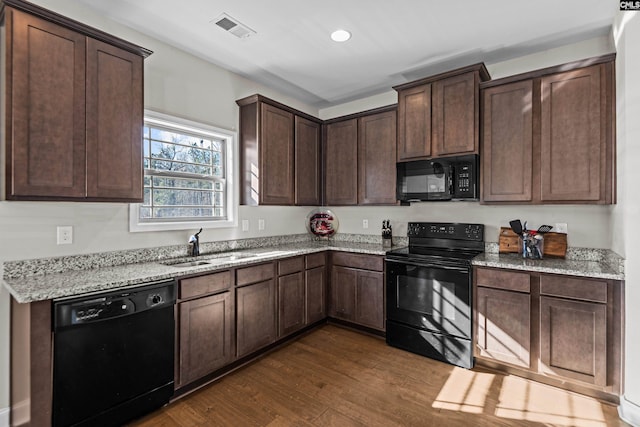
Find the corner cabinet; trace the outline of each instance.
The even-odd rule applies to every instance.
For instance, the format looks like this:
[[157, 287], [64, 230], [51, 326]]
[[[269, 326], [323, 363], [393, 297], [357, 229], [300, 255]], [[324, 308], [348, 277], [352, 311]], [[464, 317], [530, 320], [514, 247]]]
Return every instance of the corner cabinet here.
[[385, 330], [384, 260], [382, 256], [354, 254], [339, 252], [334, 252], [332, 256], [331, 293], [330, 316], [345, 321], [381, 331]]
[[3, 4], [3, 62], [2, 77], [6, 96], [2, 107], [6, 120], [3, 145], [6, 152], [6, 199], [11, 200], [37, 200], [116, 201], [139, 202], [142, 198], [143, 59], [152, 52], [33, 5], [16, 0], [5, 0]]
[[240, 108], [240, 141], [241, 203], [247, 205], [320, 205], [320, 121], [303, 113], [260, 95], [254, 95], [236, 101]]
[[623, 333], [622, 329], [623, 283], [611, 280], [475, 267], [474, 272], [476, 361], [483, 365], [614, 402], [621, 392], [622, 374], [622, 353]]
[[325, 205], [396, 205], [396, 105], [329, 120], [325, 126]]
[[615, 185], [614, 166], [615, 148], [614, 54], [545, 69], [482, 84], [482, 154], [481, 201], [486, 202], [541, 204], [576, 203], [608, 204], [615, 203]]
[[397, 156], [398, 161], [403, 161], [475, 153], [479, 151], [479, 82], [489, 80], [489, 75], [484, 65], [481, 63], [393, 87], [398, 93], [398, 133]]

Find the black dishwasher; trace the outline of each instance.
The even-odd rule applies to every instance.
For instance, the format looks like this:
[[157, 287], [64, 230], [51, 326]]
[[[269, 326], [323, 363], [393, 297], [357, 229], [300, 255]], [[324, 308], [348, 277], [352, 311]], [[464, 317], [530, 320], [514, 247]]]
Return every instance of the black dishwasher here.
[[54, 301], [53, 426], [117, 426], [151, 411], [167, 403], [174, 392], [174, 352], [175, 332], [174, 315], [176, 280], [171, 280], [146, 284], [142, 286]]

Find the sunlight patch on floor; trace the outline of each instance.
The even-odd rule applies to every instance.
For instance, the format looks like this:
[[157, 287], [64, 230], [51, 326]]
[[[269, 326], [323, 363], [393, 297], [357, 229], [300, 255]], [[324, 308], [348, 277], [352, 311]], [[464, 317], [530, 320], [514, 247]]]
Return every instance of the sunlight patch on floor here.
[[432, 407], [442, 410], [479, 414], [483, 413], [507, 419], [520, 420], [561, 426], [607, 427], [606, 419], [601, 404], [597, 400], [575, 394], [546, 385], [532, 382], [516, 376], [498, 376], [488, 373], [475, 372], [455, 367], [433, 403]]

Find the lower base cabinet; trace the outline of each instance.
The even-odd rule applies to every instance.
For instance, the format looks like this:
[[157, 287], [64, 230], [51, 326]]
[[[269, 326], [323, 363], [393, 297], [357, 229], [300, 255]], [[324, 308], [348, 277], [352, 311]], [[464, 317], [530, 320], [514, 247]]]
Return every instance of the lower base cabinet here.
[[474, 274], [476, 344], [475, 349], [476, 362], [597, 397], [614, 401], [621, 392], [623, 283], [611, 280], [588, 278], [475, 267]]
[[220, 294], [200, 298], [178, 304], [178, 313], [180, 325], [179, 366], [179, 378], [176, 386], [180, 387], [200, 378], [224, 366], [232, 361], [234, 357], [232, 346], [233, 318], [233, 300], [231, 291], [227, 291]]
[[300, 329], [305, 326], [305, 289], [304, 272], [300, 271], [295, 273], [290, 274], [278, 277], [278, 308], [279, 312], [278, 321], [278, 337], [283, 337], [292, 333]]
[[306, 315], [305, 323], [308, 325], [324, 319], [327, 315], [326, 308], [326, 268], [325, 265], [305, 270], [305, 281], [306, 303], [305, 315]]
[[385, 315], [383, 258], [378, 256], [342, 253], [334, 253], [332, 257], [331, 292], [330, 315], [335, 318], [383, 331], [385, 330]]
[[276, 284], [274, 278], [236, 289], [237, 305], [236, 309], [237, 315], [236, 335], [237, 357], [242, 357], [270, 344], [275, 342], [277, 334], [276, 325]]

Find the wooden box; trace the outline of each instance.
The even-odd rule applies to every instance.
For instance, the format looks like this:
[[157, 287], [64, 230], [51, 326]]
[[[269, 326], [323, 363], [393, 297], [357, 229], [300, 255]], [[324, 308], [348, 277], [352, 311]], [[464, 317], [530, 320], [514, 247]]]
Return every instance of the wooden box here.
[[[550, 232], [544, 234], [544, 250], [543, 257], [558, 257], [563, 258], [566, 256], [567, 246], [567, 234]], [[501, 227], [499, 237], [499, 253], [522, 253], [522, 244], [519, 236], [508, 227]]]

